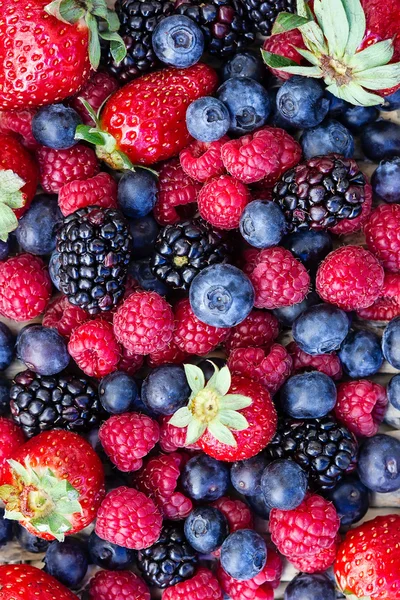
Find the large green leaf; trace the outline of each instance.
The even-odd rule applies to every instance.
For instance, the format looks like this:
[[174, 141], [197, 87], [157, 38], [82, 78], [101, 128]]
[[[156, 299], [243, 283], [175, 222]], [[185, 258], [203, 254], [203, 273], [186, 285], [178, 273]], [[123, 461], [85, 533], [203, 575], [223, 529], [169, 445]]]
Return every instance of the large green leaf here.
[[349, 35], [349, 25], [345, 11], [341, 0], [315, 0], [314, 5], [314, 11], [320, 26], [328, 43], [328, 47], [330, 56], [335, 58], [340, 59], [344, 56]]
[[316, 66], [299, 66], [293, 67], [291, 66], [289, 67], [280, 68], [284, 72], [293, 75], [298, 75], [306, 77], [319, 78], [323, 78], [323, 73], [320, 67]]
[[357, 72], [385, 65], [391, 61], [394, 52], [392, 40], [384, 40], [368, 47], [364, 50], [355, 54], [349, 61], [348, 64], [354, 72]]
[[357, 73], [355, 77], [355, 80], [358, 84], [371, 90], [379, 90], [394, 87], [400, 84], [400, 63], [397, 63], [373, 68]]
[[349, 26], [349, 33], [346, 48], [346, 57], [352, 57], [361, 43], [364, 37], [366, 26], [366, 21], [364, 11], [360, 2], [360, 0], [342, 0], [343, 6], [346, 13]]
[[335, 84], [328, 86], [327, 91], [329, 91], [338, 97], [343, 99], [352, 104], [360, 106], [375, 106], [384, 102], [382, 98], [365, 90], [359, 85], [353, 82], [345, 86], [338, 86]]
[[304, 17], [291, 13], [281, 12], [278, 16], [274, 23], [271, 34], [274, 35], [282, 33], [296, 29], [310, 21], [310, 18]]
[[283, 67], [298, 66], [296, 62], [283, 56], [272, 53], [265, 50], [260, 50], [264, 61], [270, 68], [274, 68], [279, 69]]

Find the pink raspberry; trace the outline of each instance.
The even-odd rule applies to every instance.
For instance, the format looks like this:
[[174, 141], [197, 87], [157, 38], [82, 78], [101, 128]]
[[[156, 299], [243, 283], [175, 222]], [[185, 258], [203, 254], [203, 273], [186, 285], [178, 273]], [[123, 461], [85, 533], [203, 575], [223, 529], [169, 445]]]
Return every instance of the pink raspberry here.
[[170, 416], [163, 416], [160, 421], [160, 437], [159, 444], [162, 451], [169, 453], [177, 450], [183, 448], [186, 450], [200, 450], [200, 446], [197, 443], [191, 446], [185, 446], [186, 434], [186, 428], [179, 428], [172, 425], [169, 422], [171, 418]]
[[173, 224], [179, 222], [181, 218], [177, 208], [188, 204], [195, 203], [199, 192], [201, 188], [201, 184], [195, 181], [185, 173], [180, 164], [178, 159], [173, 159], [164, 163], [159, 172], [159, 188], [157, 202], [154, 208], [154, 215], [158, 223], [162, 225]]
[[125, 599], [134, 600], [151, 600], [150, 592], [144, 581], [137, 575], [130, 571], [111, 571], [101, 570], [96, 573], [94, 577], [90, 580], [89, 591], [89, 600], [121, 600]]
[[117, 208], [117, 184], [113, 178], [107, 173], [102, 172], [89, 179], [72, 181], [63, 185], [59, 191], [58, 201], [60, 209], [63, 215], [67, 216], [79, 209], [89, 206], [98, 206], [104, 208]]
[[374, 211], [364, 229], [367, 245], [370, 251], [379, 259], [386, 270], [395, 273], [400, 272], [400, 205], [396, 204], [382, 204]]
[[82, 308], [71, 304], [66, 296], [60, 296], [51, 302], [44, 313], [42, 324], [47, 327], [52, 327], [57, 329], [58, 333], [67, 339], [69, 339], [73, 331], [81, 324], [91, 319], [91, 316]]
[[99, 170], [99, 164], [95, 152], [90, 148], [82, 144], [78, 144], [67, 150], [55, 150], [44, 146], [39, 148], [36, 154], [39, 163], [40, 175], [40, 182], [44, 190], [49, 193], [58, 193], [63, 186], [71, 181], [88, 179], [96, 175]]
[[74, 330], [70, 338], [68, 345], [68, 351], [79, 367], [85, 374], [91, 377], [101, 378], [117, 369], [121, 354], [121, 349], [115, 337], [112, 325], [103, 319], [95, 319], [83, 323]]
[[342, 219], [333, 227], [329, 228], [330, 232], [336, 235], [346, 235], [361, 230], [362, 228], [367, 222], [370, 216], [372, 208], [372, 188], [370, 183], [366, 182], [364, 190], [365, 195], [360, 215], [353, 219]]
[[222, 497], [211, 504], [216, 508], [220, 510], [225, 516], [228, 522], [230, 534], [241, 529], [253, 529], [253, 516], [251, 511], [247, 505], [240, 500], [234, 499], [227, 497]]
[[225, 173], [225, 169], [221, 155], [221, 149], [224, 143], [230, 140], [225, 136], [219, 140], [209, 143], [195, 141], [182, 151], [179, 156], [181, 165], [186, 174], [196, 181], [205, 182], [211, 178], [216, 177]]
[[361, 319], [383, 321], [389, 321], [396, 317], [400, 316], [400, 274], [394, 273], [385, 273], [383, 287], [379, 298], [369, 307], [357, 311], [357, 314]]
[[388, 402], [385, 388], [379, 384], [371, 381], [361, 379], [342, 383], [337, 387], [337, 401], [334, 411], [337, 419], [356, 435], [360, 437], [373, 437], [378, 431], [379, 427], [383, 420], [386, 410]]
[[120, 361], [118, 364], [118, 370], [122, 371], [130, 375], [134, 375], [138, 371], [140, 370], [144, 363], [144, 359], [143, 355], [132, 353], [122, 346], [121, 349], [121, 356]]
[[320, 551], [316, 554], [292, 557], [288, 558], [296, 569], [304, 573], [321, 573], [326, 571], [334, 563], [341, 539], [339, 534], [332, 545], [326, 549]]
[[233, 229], [238, 228], [241, 215], [245, 207], [251, 200], [251, 194], [247, 187], [242, 183], [229, 175], [222, 175], [206, 183], [201, 190], [198, 197], [198, 207], [201, 217], [217, 228], [222, 229]]
[[201, 567], [197, 572], [194, 577], [183, 582], [177, 584], [166, 589], [163, 593], [163, 600], [223, 600], [223, 594], [217, 579], [215, 577], [210, 570]]
[[251, 346], [256, 347], [268, 347], [277, 337], [279, 333], [279, 324], [277, 318], [271, 313], [259, 310], [252, 310], [248, 316], [238, 325], [230, 329], [225, 344], [226, 350], [230, 353], [233, 349], [241, 347], [242, 348]]
[[[301, 66], [306, 61], [296, 49], [297, 48], [306, 49], [301, 32], [297, 29], [290, 30], [292, 31], [274, 35], [267, 38], [264, 43], [263, 49], [273, 54], [277, 54], [294, 61]], [[285, 80], [289, 79], [291, 75], [283, 71], [276, 69], [268, 68], [272, 73], [279, 78]]]
[[262, 348], [247, 347], [249, 348], [237, 348], [232, 351], [228, 359], [228, 366], [233, 374], [240, 375], [253, 379], [266, 387], [271, 394], [275, 394], [290, 375], [292, 370], [292, 360], [286, 349], [279, 344], [273, 344], [267, 352]]
[[173, 337], [174, 344], [183, 351], [189, 354], [200, 355], [204, 355], [209, 353], [222, 343], [226, 338], [229, 330], [208, 325], [199, 320], [194, 314], [191, 308], [190, 303], [188, 298], [184, 298], [177, 303], [174, 309], [175, 319], [175, 327]]
[[183, 351], [171, 340], [166, 348], [162, 350], [151, 353], [148, 355], [147, 360], [149, 367], [154, 368], [166, 364], [181, 364], [188, 358], [189, 354]]
[[12, 134], [17, 137], [24, 147], [32, 151], [37, 149], [39, 145], [32, 133], [32, 120], [38, 109], [27, 108], [22, 110], [8, 110], [0, 111], [0, 133], [5, 134]]
[[293, 361], [293, 373], [300, 373], [306, 371], [316, 370], [327, 375], [335, 380], [340, 380], [342, 376], [342, 368], [340, 360], [335, 353], [319, 355], [310, 355], [305, 352], [293, 341], [288, 344], [286, 348]]
[[77, 111], [81, 118], [83, 123], [87, 125], [94, 125], [93, 121], [86, 109], [80, 100], [81, 97], [88, 102], [96, 114], [106, 99], [120, 87], [118, 83], [110, 74], [103, 72], [95, 72], [79, 92], [69, 101], [69, 105]]

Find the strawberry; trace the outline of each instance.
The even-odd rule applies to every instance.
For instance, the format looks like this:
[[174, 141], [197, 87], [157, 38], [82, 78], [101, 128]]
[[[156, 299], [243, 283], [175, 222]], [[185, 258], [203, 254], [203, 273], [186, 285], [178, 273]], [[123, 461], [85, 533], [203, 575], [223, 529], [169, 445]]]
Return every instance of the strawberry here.
[[47, 540], [57, 539], [63, 541], [65, 534], [72, 534], [84, 528], [93, 521], [104, 495], [104, 474], [101, 461], [88, 442], [75, 433], [61, 430], [54, 430], [44, 432], [34, 437], [13, 452], [8, 469], [3, 471], [2, 485], [0, 489], [0, 499], [4, 501], [6, 506], [5, 517], [20, 522], [30, 533]]
[[13, 600], [18, 596], [18, 600], [35, 600], [40, 596], [41, 600], [76, 600], [76, 595], [74, 594], [52, 576], [37, 568], [28, 564], [17, 564], [9, 565], [5, 564], [0, 567], [0, 596], [1, 600]]

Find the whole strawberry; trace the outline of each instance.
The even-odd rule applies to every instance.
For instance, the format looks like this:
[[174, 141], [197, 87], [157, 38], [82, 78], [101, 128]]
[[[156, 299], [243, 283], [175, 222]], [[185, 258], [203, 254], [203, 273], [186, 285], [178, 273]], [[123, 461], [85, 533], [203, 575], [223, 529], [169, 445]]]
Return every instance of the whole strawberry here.
[[1, 600], [14, 600], [17, 594], [21, 600], [33, 600], [39, 597], [43, 600], [53, 599], [62, 600], [76, 600], [76, 595], [43, 570], [37, 568], [29, 564], [17, 564], [9, 565], [5, 564], [0, 566], [0, 584]]

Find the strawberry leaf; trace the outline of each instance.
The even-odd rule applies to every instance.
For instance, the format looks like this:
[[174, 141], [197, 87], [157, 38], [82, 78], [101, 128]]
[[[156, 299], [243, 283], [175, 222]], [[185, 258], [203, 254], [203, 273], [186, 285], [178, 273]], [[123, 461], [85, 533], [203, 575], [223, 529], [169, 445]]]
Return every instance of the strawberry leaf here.
[[312, 64], [316, 66], [320, 65], [320, 60], [314, 53], [309, 51], [302, 48], [295, 47], [296, 51], [307, 60]]
[[342, 58], [345, 52], [349, 34], [349, 25], [345, 11], [341, 0], [324, 0], [324, 3], [320, 0], [314, 0], [314, 11], [319, 24], [328, 43], [330, 56], [338, 59]]
[[94, 70], [97, 70], [100, 62], [101, 55], [101, 51], [99, 39], [98, 26], [96, 18], [92, 14], [88, 12], [85, 17], [85, 19], [89, 32], [89, 56], [91, 65]]
[[185, 364], [184, 367], [186, 378], [189, 386], [192, 391], [193, 395], [197, 395], [205, 386], [205, 380], [203, 372], [200, 368], [194, 365], [189, 364]]
[[246, 408], [252, 404], [252, 399], [248, 397], [238, 394], [228, 394], [219, 400], [219, 405], [220, 409], [223, 410], [229, 409], [232, 410], [238, 410]]
[[327, 87], [327, 90], [334, 94], [334, 90], [336, 96], [352, 104], [362, 106], [375, 106], [379, 104], [383, 104], [384, 100], [379, 96], [368, 92], [354, 82], [352, 82], [345, 86], [338, 86], [334, 84]]
[[296, 66], [296, 68], [299, 64], [292, 60], [282, 56], [269, 52], [265, 50], [260, 50], [264, 61], [270, 68], [281, 69], [284, 67]]
[[231, 386], [231, 375], [228, 367], [224, 366], [218, 373], [213, 387], [215, 387], [216, 391], [222, 396], [225, 396], [228, 392]]
[[387, 64], [392, 59], [394, 51], [392, 40], [385, 40], [368, 47], [364, 50], [355, 54], [349, 61], [349, 65], [355, 73]]
[[219, 421], [230, 429], [233, 429], [239, 431], [245, 430], [250, 426], [246, 418], [240, 413], [234, 410], [225, 409], [227, 410], [221, 410], [218, 416]]
[[201, 437], [207, 429], [207, 425], [195, 419], [192, 419], [187, 428], [185, 444], [187, 446], [191, 445], [197, 442]]
[[75, 139], [79, 140], [83, 140], [89, 143], [96, 145], [103, 145], [103, 138], [99, 132], [96, 129], [86, 125], [78, 125], [76, 129], [75, 135]]
[[380, 66], [362, 71], [355, 74], [355, 81], [360, 85], [371, 90], [377, 90], [394, 87], [400, 83], [400, 63], [396, 63], [383, 66]]
[[172, 417], [168, 422], [172, 425], [176, 427], [181, 428], [187, 427], [193, 418], [192, 414], [187, 407], [182, 407], [176, 411]]
[[346, 54], [348, 57], [352, 57], [361, 43], [364, 37], [366, 26], [366, 19], [360, 0], [342, 0], [343, 6], [346, 13], [347, 19], [349, 26], [349, 33], [346, 48]]
[[290, 31], [296, 29], [310, 21], [310, 18], [305, 17], [290, 13], [282, 12], [278, 14], [278, 16], [274, 23], [271, 34], [274, 35]]
[[114, 60], [118, 64], [123, 61], [127, 54], [127, 50], [124, 42], [122, 38], [118, 33], [111, 31], [106, 31], [104, 32], [100, 32], [100, 37], [105, 40], [110, 42], [110, 51]]
[[8, 235], [18, 227], [18, 220], [15, 214], [11, 208], [4, 204], [0, 204], [0, 241], [6, 242], [8, 238]]
[[232, 447], [236, 447], [237, 443], [230, 429], [218, 421], [214, 421], [209, 424], [208, 431], [220, 442], [227, 445]]

